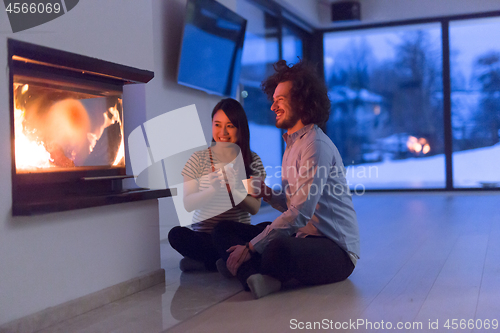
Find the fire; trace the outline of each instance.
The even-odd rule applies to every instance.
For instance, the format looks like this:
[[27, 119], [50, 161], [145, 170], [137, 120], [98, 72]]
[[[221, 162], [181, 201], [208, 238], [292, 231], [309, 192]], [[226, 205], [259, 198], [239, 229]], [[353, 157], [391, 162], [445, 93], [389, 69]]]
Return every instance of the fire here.
[[43, 141], [39, 143], [29, 140], [28, 138], [24, 133], [24, 129], [23, 125], [24, 119], [24, 112], [16, 107], [14, 111], [15, 127], [15, 146], [16, 168], [21, 170], [37, 168], [49, 168], [54, 166], [53, 161], [50, 156], [50, 153], [45, 149]]
[[417, 138], [413, 136], [409, 136], [407, 143], [406, 142], [409, 151], [413, 153], [417, 153], [418, 154], [423, 153], [424, 155], [430, 152], [431, 148], [426, 139], [424, 138], [417, 139]]
[[[14, 107], [16, 169], [27, 171], [45, 168], [64, 167], [74, 167], [77, 155], [84, 157], [91, 153], [106, 128], [116, 123], [120, 125], [121, 138], [120, 145], [112, 165], [116, 166], [124, 161], [124, 138], [122, 122], [120, 118], [120, 113], [116, 105], [103, 113], [103, 123], [94, 133], [90, 133], [90, 119], [87, 111], [80, 100], [68, 98], [54, 103], [49, 109], [45, 116], [37, 118], [34, 127], [31, 119], [31, 129], [26, 127], [26, 112], [18, 102]], [[23, 95], [29, 91], [29, 84], [15, 84], [14, 91]], [[120, 98], [117, 103], [122, 103]]]
[[124, 141], [122, 140], [118, 151], [117, 154], [116, 158], [112, 165], [115, 166], [119, 164], [123, 160], [125, 156], [125, 152]]
[[[25, 135], [23, 126], [25, 114], [23, 110], [16, 107], [14, 109], [14, 122], [16, 142], [15, 145], [16, 167], [18, 169], [48, 168], [53, 166], [53, 161], [44, 146], [43, 142], [32, 141]], [[21, 94], [25, 94], [29, 90], [29, 85], [25, 84], [21, 89]]]
[[123, 159], [125, 154], [124, 141], [123, 136], [124, 138], [123, 127], [120, 118], [119, 112], [115, 104], [115, 107], [111, 108], [109, 108], [109, 111], [112, 115], [112, 120], [114, 124], [116, 122], [120, 124], [121, 134], [122, 139], [115, 160], [112, 165], [114, 166], [119, 164], [122, 160]]
[[89, 143], [86, 135], [91, 131], [91, 120], [85, 107], [80, 100], [68, 98], [56, 102], [50, 106], [47, 113], [41, 119], [38, 129], [42, 136], [47, 142], [46, 148], [52, 154], [57, 150], [72, 161], [69, 161], [64, 158], [56, 160], [56, 165], [58, 161], [71, 164], [79, 154], [85, 154], [88, 150]]

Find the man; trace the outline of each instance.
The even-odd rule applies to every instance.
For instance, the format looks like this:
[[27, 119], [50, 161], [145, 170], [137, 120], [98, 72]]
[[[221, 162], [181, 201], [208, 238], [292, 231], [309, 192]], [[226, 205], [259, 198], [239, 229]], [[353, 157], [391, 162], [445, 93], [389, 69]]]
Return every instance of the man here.
[[[236, 275], [246, 290], [250, 290], [256, 299], [279, 290], [283, 282], [294, 279], [305, 285], [327, 284], [344, 280], [351, 274], [359, 257], [359, 233], [357, 221], [345, 175], [345, 170], [338, 150], [322, 129], [329, 117], [330, 103], [325, 85], [305, 63], [300, 62], [290, 67], [282, 60], [273, 65], [276, 72], [262, 83], [263, 91], [274, 101], [270, 109], [276, 113], [276, 126], [287, 131], [283, 136], [286, 146], [282, 164], [282, 190], [277, 192], [270, 189], [262, 181], [255, 197], [262, 198], [283, 213], [263, 230], [260, 226], [241, 226], [232, 222], [221, 222], [214, 231], [214, 240], [231, 275]], [[222, 274], [224, 269], [219, 263], [218, 267]]]

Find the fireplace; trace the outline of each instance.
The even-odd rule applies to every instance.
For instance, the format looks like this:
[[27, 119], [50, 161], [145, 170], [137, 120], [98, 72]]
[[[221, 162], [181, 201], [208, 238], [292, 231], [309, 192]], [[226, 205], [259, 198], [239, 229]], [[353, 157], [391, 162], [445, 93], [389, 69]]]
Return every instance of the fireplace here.
[[26, 215], [95, 206], [157, 196], [169, 196], [169, 192], [135, 190], [123, 190], [122, 180], [127, 177], [125, 160], [124, 113], [122, 102], [123, 84], [146, 83], [153, 77], [154, 73], [84, 56], [8, 39], [11, 109], [12, 181], [13, 215]]

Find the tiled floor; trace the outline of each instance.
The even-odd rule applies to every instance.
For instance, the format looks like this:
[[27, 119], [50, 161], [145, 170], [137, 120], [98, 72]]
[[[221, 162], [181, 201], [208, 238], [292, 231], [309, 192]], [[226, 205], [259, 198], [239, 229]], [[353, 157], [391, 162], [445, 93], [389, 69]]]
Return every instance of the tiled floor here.
[[[225, 280], [216, 273], [181, 274], [178, 268], [179, 257], [166, 243], [162, 244], [162, 264], [166, 271], [166, 283], [149, 289], [51, 328], [42, 332], [207, 332], [287, 332], [302, 327], [331, 328], [335, 331], [370, 331], [387, 331], [389, 322], [393, 331], [435, 332], [448, 331], [444, 326], [448, 319], [474, 319], [476, 324], [490, 322], [490, 330], [476, 328], [476, 332], [491, 331], [500, 318], [500, 278], [500, 194], [490, 193], [448, 194], [444, 193], [410, 194], [367, 194], [354, 199], [359, 218], [362, 247], [361, 260], [350, 278], [342, 282], [323, 286], [291, 288], [254, 301], [250, 294], [242, 291], [236, 280]], [[267, 216], [258, 216], [259, 221], [272, 219], [273, 213]], [[397, 325], [414, 326], [410, 330], [397, 329]]]

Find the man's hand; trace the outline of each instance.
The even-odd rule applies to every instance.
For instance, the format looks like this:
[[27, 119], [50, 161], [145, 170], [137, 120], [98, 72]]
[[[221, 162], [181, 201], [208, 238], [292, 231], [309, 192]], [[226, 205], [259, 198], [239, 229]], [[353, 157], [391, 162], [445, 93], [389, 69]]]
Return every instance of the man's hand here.
[[226, 260], [226, 265], [229, 271], [235, 276], [241, 264], [249, 260], [251, 257], [249, 250], [246, 246], [240, 245], [236, 245], [229, 248], [227, 252], [231, 253], [227, 261]]
[[252, 186], [252, 190], [250, 194], [255, 198], [260, 199], [258, 198], [262, 198], [266, 201], [268, 201], [271, 199], [272, 195], [272, 189], [267, 186], [263, 180], [259, 177], [255, 177], [251, 176], [250, 186]]

